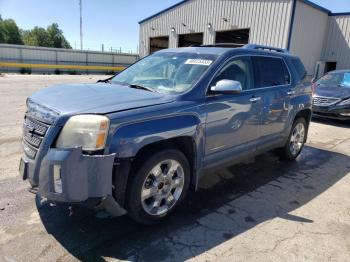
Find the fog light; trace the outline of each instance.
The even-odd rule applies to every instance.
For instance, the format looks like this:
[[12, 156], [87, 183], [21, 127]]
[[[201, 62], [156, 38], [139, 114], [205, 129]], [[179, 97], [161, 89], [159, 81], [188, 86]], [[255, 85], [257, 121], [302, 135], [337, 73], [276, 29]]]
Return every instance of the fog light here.
[[341, 116], [350, 116], [350, 113], [340, 113]]
[[62, 193], [62, 188], [61, 171], [61, 166], [59, 165], [54, 165], [53, 170], [54, 188], [54, 192], [57, 193]]

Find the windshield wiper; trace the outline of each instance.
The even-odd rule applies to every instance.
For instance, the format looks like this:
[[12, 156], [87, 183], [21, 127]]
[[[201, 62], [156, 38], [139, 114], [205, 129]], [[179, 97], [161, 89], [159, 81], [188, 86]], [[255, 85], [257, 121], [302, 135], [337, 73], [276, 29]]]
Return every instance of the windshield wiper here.
[[106, 79], [101, 79], [96, 82], [98, 83], [111, 83], [111, 79], [115, 76], [111, 76], [113, 77], [110, 77]]
[[146, 90], [146, 91], [155, 92], [155, 90], [151, 88], [141, 85], [137, 84], [129, 84], [129, 87], [137, 89]]

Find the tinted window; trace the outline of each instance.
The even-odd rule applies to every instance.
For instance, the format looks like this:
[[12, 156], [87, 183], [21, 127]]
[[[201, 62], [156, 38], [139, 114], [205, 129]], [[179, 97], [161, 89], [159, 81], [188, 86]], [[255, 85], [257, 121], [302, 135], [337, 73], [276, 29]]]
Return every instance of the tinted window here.
[[292, 58], [291, 61], [294, 67], [297, 72], [299, 79], [299, 81], [301, 81], [306, 77], [307, 73], [305, 68], [303, 64], [300, 59], [296, 58]]
[[254, 63], [256, 71], [257, 77], [257, 82], [257, 88], [291, 84], [290, 83], [290, 76], [285, 64], [283, 60], [279, 58], [265, 57], [254, 57]]
[[241, 58], [236, 58], [227, 63], [220, 71], [215, 78], [213, 82], [214, 86], [218, 81], [223, 80], [231, 80], [238, 81], [241, 83], [242, 87], [243, 90], [247, 90], [253, 88], [253, 79], [254, 81], [253, 70], [251, 60], [249, 57], [239, 57]]

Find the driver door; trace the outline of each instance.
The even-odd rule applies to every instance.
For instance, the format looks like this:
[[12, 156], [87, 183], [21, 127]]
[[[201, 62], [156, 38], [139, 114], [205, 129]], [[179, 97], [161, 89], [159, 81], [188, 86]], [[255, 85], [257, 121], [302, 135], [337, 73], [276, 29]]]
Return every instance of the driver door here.
[[242, 86], [242, 92], [235, 94], [208, 94], [206, 98], [206, 120], [205, 137], [206, 135], [205, 150], [204, 167], [209, 167], [229, 158], [238, 157], [255, 152], [260, 128], [262, 107], [263, 107], [261, 99], [256, 93], [254, 78], [254, 72], [250, 56], [243, 56], [234, 58], [227, 62], [216, 75], [210, 86], [214, 86], [219, 81], [225, 79], [239, 81]]

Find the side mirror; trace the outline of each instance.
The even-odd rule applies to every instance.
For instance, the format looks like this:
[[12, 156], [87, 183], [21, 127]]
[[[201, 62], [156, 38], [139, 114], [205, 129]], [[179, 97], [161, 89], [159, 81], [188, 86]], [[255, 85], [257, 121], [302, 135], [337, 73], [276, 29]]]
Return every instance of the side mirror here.
[[242, 86], [240, 82], [239, 81], [229, 80], [224, 79], [217, 82], [215, 86], [211, 86], [210, 89], [211, 93], [218, 94], [237, 94], [241, 92], [242, 90]]

